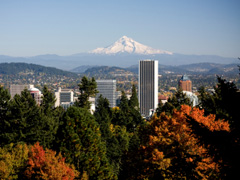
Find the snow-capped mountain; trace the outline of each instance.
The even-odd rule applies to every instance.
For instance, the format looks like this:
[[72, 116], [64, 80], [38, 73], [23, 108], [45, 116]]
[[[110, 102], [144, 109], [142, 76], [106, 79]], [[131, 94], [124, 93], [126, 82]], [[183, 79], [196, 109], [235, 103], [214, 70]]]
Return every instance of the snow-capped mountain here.
[[149, 55], [154, 54], [168, 54], [170, 55], [174, 53], [168, 51], [156, 49], [153, 48], [142, 44], [133, 40], [133, 39], [126, 36], [121, 37], [121, 38], [111, 45], [105, 48], [98, 48], [91, 51], [88, 53], [101, 54], [114, 54], [121, 53], [140, 54]]

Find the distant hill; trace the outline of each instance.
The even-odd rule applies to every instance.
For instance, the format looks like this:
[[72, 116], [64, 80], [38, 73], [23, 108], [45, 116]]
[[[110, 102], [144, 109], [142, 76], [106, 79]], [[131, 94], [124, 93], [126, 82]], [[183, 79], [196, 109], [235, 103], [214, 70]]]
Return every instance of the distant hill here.
[[39, 65], [34, 64], [20, 63], [0, 63], [0, 74], [5, 75], [12, 75], [28, 73], [35, 74], [43, 74], [51, 76], [51, 75], [55, 75], [73, 77], [77, 77], [77, 74], [75, 73], [70, 72], [66, 71], [51, 67], [47, 67]]
[[[210, 74], [216, 74], [220, 75], [237, 74], [239, 73], [238, 66], [237, 64], [227, 64], [205, 63], [197, 63], [193, 64], [175, 66], [171, 66], [163, 65], [159, 64], [159, 74]], [[86, 65], [82, 67], [82, 66], [75, 68], [75, 72], [84, 74], [88, 76], [106, 76], [108, 75], [115, 76], [119, 74], [129, 74], [133, 73], [134, 74], [138, 74], [138, 65], [132, 65], [131, 67], [125, 68], [106, 66], [99, 66], [95, 67], [91, 66], [87, 66], [90, 68], [87, 69]], [[81, 70], [86, 69], [85, 71], [84, 72], [80, 71], [77, 69]]]
[[106, 78], [113, 78], [123, 76], [133, 76], [134, 74], [134, 73], [123, 68], [117, 67], [101, 66], [97, 67], [93, 67], [88, 69], [83, 73], [81, 73], [89, 77]]

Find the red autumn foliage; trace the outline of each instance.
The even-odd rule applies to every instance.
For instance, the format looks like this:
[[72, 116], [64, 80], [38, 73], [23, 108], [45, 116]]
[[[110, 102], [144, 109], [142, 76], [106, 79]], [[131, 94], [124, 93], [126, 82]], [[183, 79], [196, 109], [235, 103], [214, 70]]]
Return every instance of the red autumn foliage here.
[[63, 158], [60, 154], [56, 156], [56, 152], [53, 151], [48, 149], [44, 150], [42, 146], [40, 146], [38, 142], [32, 146], [30, 151], [29, 153], [28, 166], [24, 173], [25, 177], [28, 179], [51, 179], [56, 180], [60, 179], [67, 180], [73, 180], [78, 174], [78, 172], [74, 170], [74, 167], [71, 167], [67, 164], [65, 164], [65, 158]]
[[230, 131], [228, 122], [221, 120], [216, 121], [214, 115], [204, 116], [204, 111], [197, 108], [193, 108], [183, 104], [180, 111], [175, 110], [171, 117], [163, 113], [158, 117], [154, 116], [150, 123], [148, 132], [150, 132], [148, 140], [144, 146], [142, 146], [141, 151], [144, 161], [143, 168], [144, 166], [143, 173], [137, 178], [141, 179], [148, 178], [166, 178], [175, 179], [179, 178], [196, 179], [206, 179], [218, 177], [219, 170], [219, 166], [218, 162], [215, 162], [213, 157], [208, 153], [208, 147], [203, 144], [201, 144], [197, 136], [195, 135], [189, 122], [192, 121], [196, 121], [199, 125], [212, 131]]

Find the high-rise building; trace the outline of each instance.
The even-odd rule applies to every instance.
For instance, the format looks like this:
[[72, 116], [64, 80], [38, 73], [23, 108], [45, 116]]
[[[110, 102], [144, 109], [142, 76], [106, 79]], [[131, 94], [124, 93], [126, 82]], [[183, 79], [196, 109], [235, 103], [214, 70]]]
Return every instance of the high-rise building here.
[[188, 76], [187, 75], [183, 75], [179, 81], [179, 89], [180, 87], [183, 91], [187, 91], [192, 92], [192, 83]]
[[102, 95], [103, 97], [108, 99], [110, 106], [111, 107], [115, 107], [116, 105], [116, 80], [96, 80], [97, 84], [97, 90], [100, 92], [96, 94], [96, 98], [95, 102], [97, 103], [97, 100], [102, 93]]
[[158, 61], [152, 60], [141, 60], [139, 63], [139, 77], [138, 81], [139, 85], [138, 92], [139, 96], [140, 112], [143, 116], [147, 117], [151, 115], [153, 111], [157, 108], [158, 104]]

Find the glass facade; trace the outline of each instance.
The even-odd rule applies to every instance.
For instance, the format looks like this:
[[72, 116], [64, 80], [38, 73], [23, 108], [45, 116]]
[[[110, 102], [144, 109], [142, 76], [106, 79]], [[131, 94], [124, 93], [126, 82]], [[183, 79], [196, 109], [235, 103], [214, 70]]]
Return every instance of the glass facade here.
[[140, 112], [143, 116], [147, 117], [151, 114], [149, 113], [153, 111], [157, 108], [158, 102], [158, 61], [148, 60], [143, 60], [139, 62], [139, 81], [138, 79], [139, 84], [139, 88], [138, 90], [139, 96]]
[[99, 92], [99, 94], [98, 92], [96, 96], [96, 100], [95, 102], [97, 106], [97, 100], [101, 93], [103, 97], [108, 99], [110, 106], [111, 107], [115, 107], [116, 105], [116, 80], [96, 80], [97, 84], [97, 89]]

